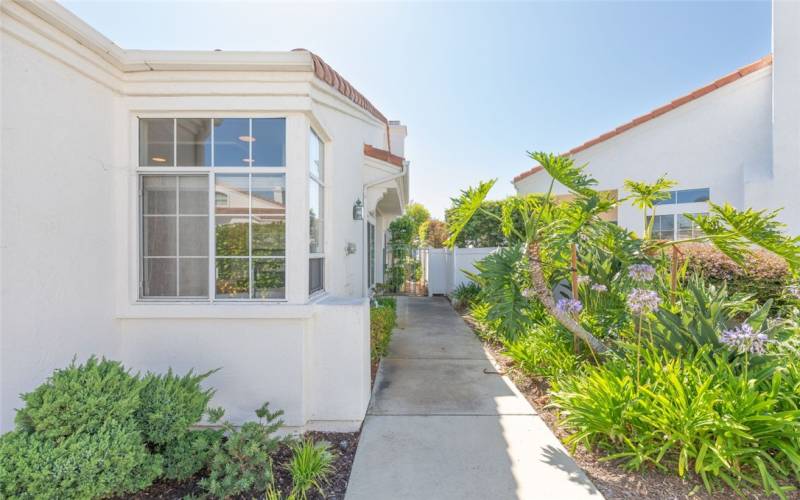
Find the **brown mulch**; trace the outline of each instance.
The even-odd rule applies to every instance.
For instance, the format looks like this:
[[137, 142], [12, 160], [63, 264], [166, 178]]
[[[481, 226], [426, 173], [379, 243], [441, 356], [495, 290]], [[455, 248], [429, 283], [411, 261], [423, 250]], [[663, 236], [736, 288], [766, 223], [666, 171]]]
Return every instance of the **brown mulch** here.
[[[359, 440], [360, 432], [346, 433], [318, 432], [307, 432], [302, 436], [317, 441], [326, 441], [331, 444], [332, 450], [336, 457], [333, 464], [334, 471], [327, 479], [323, 495], [315, 491], [308, 496], [309, 500], [343, 500]], [[188, 495], [201, 498], [205, 492], [198, 484], [204, 475], [198, 475], [185, 481], [159, 481], [144, 491], [123, 497], [127, 499], [147, 500], [154, 499], [181, 499]], [[288, 494], [291, 488], [291, 474], [284, 468], [291, 458], [291, 450], [284, 443], [273, 456], [273, 471], [276, 486], [281, 490], [284, 495]], [[257, 498], [264, 498], [264, 492], [254, 491], [248, 494], [236, 497], [241, 500]]]
[[[573, 459], [582, 468], [593, 483], [607, 499], [613, 500], [618, 499], [684, 499], [725, 500], [742, 497], [729, 488], [719, 484], [713, 493], [709, 494], [698, 477], [683, 478], [654, 469], [631, 471], [622, 468], [620, 462], [608, 461], [601, 461], [604, 454], [578, 446], [574, 451], [568, 448]], [[546, 381], [525, 375], [514, 365], [513, 360], [504, 354], [502, 345], [483, 340], [485, 347], [491, 352], [502, 372], [507, 375], [534, 408], [538, 414], [554, 434], [562, 441], [570, 434], [559, 425], [557, 410], [547, 406], [550, 402], [548, 385]], [[761, 492], [747, 491], [746, 498], [755, 499], [778, 498]], [[463, 319], [477, 333], [476, 323], [463, 311], [459, 311]], [[787, 497], [793, 499], [800, 499], [800, 492], [790, 492]]]

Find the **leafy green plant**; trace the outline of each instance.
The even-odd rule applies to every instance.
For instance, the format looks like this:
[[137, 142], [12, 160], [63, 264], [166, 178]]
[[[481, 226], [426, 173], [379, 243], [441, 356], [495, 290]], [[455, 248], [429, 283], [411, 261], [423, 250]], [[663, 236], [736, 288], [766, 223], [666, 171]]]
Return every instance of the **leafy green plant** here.
[[514, 360], [517, 365], [526, 375], [534, 377], [541, 377], [549, 380], [558, 378], [568, 374], [576, 372], [579, 368], [581, 360], [573, 351], [572, 336], [552, 324], [545, 326], [534, 326], [516, 340], [507, 342], [505, 348], [505, 354]]
[[396, 322], [396, 315], [395, 306], [385, 305], [370, 308], [370, 329], [371, 357], [374, 362], [386, 355], [391, 338], [391, 334]]
[[642, 356], [641, 386], [637, 385], [630, 368], [633, 351], [628, 351], [625, 356], [598, 366], [586, 365], [585, 371], [579, 375], [569, 375], [557, 381], [552, 401], [561, 412], [563, 424], [574, 432], [566, 441], [573, 446], [582, 443], [590, 447], [598, 447], [609, 452], [605, 460], [621, 460], [631, 469], [653, 466], [663, 470], [673, 470], [681, 477], [691, 472], [700, 476], [709, 491], [720, 481], [739, 491], [744, 487], [758, 486], [769, 492], [784, 497], [783, 480], [795, 478], [800, 466], [800, 456], [797, 452], [800, 436], [798, 397], [795, 391], [796, 379], [788, 380], [780, 366], [785, 360], [767, 358], [754, 370], [747, 370], [747, 357], [730, 364], [725, 353], [711, 353], [711, 346], [705, 345], [693, 355], [676, 357], [667, 352], [652, 348], [647, 349]]
[[259, 421], [245, 423], [239, 428], [228, 422], [224, 423], [222, 427], [228, 439], [214, 443], [210, 452], [209, 475], [200, 481], [200, 485], [211, 495], [221, 498], [247, 493], [251, 491], [265, 492], [272, 479], [272, 465], [271, 454], [277, 450], [281, 440], [273, 435], [284, 423], [278, 418], [283, 415], [283, 411], [270, 412], [268, 402], [255, 411]]
[[324, 496], [323, 487], [333, 470], [334, 455], [328, 442], [314, 442], [310, 440], [304, 440], [292, 446], [292, 457], [286, 468], [291, 473], [292, 481], [292, 495], [299, 500], [306, 500], [312, 491], [316, 491]]
[[138, 378], [131, 374], [119, 362], [91, 357], [82, 365], [76, 365], [74, 360], [67, 368], [56, 370], [44, 383], [31, 392], [20, 396], [26, 405], [17, 411], [16, 422], [18, 429], [28, 432], [35, 432], [44, 438], [59, 441], [79, 431], [91, 433], [98, 431], [108, 419], [125, 424], [132, 419], [140, 403], [140, 393], [142, 386]]
[[217, 444], [222, 441], [224, 434], [223, 430], [211, 429], [202, 429], [188, 432], [162, 447], [161, 455], [163, 459], [163, 477], [168, 479], [181, 481], [190, 478], [205, 468], [210, 461], [212, 451]]
[[177, 376], [170, 368], [166, 374], [147, 374], [142, 381], [143, 385], [140, 394], [141, 402], [135, 414], [147, 442], [159, 446], [166, 445], [184, 437], [192, 426], [200, 421], [214, 393], [212, 389], [203, 390], [201, 383], [216, 370], [197, 375], [191, 371], [183, 376]]
[[97, 426], [93, 426], [91, 431], [81, 430], [65, 436], [59, 432], [57, 441], [39, 433], [20, 430], [5, 434], [0, 437], [0, 498], [31, 498], [64, 499], [102, 498], [136, 492], [149, 486], [162, 472], [160, 456], [149, 453], [142, 440], [141, 435], [129, 418], [125, 423], [110, 419]]
[[453, 291], [451, 295], [455, 307], [460, 308], [467, 307], [478, 298], [481, 292], [481, 286], [471, 281], [466, 283], [460, 283]]
[[645, 230], [644, 238], [648, 239], [651, 237], [653, 224], [655, 219], [655, 207], [658, 201], [669, 199], [670, 196], [668, 190], [676, 185], [674, 181], [666, 179], [666, 176], [661, 176], [653, 183], [649, 183], [627, 180], [624, 183], [625, 188], [631, 193], [631, 200], [633, 205], [643, 210], [647, 217], [647, 222]]

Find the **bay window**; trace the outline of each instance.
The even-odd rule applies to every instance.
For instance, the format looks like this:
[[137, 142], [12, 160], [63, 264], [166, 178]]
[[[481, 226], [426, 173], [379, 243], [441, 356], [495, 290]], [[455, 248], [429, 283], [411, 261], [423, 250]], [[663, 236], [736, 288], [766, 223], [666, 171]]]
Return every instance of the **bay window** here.
[[140, 299], [243, 300], [281, 300], [286, 298], [286, 175], [285, 171], [286, 126], [284, 118], [141, 118], [139, 125]]
[[309, 295], [324, 289], [324, 181], [324, 144], [315, 132], [310, 129], [309, 134]]

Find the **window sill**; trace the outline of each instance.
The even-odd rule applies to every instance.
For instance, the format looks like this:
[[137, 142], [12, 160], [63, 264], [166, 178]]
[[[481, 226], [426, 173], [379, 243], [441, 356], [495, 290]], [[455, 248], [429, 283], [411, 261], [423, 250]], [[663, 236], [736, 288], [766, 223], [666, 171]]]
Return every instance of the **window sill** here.
[[138, 302], [125, 305], [118, 310], [116, 315], [117, 319], [306, 319], [312, 317], [313, 311], [310, 304], [291, 304], [271, 302], [218, 302], [214, 303], [202, 302]]

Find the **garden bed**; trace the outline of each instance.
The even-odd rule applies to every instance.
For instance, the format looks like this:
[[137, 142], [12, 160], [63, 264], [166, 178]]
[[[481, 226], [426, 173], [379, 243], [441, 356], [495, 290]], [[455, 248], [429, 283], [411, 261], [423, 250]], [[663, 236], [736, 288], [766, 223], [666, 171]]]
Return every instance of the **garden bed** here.
[[[325, 441], [331, 444], [336, 456], [333, 466], [333, 471], [327, 478], [327, 482], [322, 495], [315, 491], [309, 495], [309, 500], [340, 500], [344, 498], [348, 483], [359, 440], [360, 432], [344, 433], [308, 432], [303, 436], [316, 442]], [[194, 497], [201, 497], [206, 493], [198, 483], [205, 475], [199, 474], [185, 481], [170, 481], [166, 480], [158, 481], [145, 490], [133, 495], [127, 495], [121, 498], [141, 500], [160, 499], [181, 499], [187, 496]], [[291, 451], [287, 445], [282, 445], [273, 457], [273, 471], [276, 486], [285, 497], [289, 494], [292, 482], [291, 474], [286, 470], [285, 466], [291, 458]], [[242, 499], [263, 498], [263, 491], [253, 491], [247, 494], [236, 497]]]
[[[579, 445], [574, 451], [570, 450], [571, 455], [606, 499], [665, 499], [690, 498], [717, 500], [736, 498], [737, 494], [728, 488], [718, 488], [714, 493], [708, 494], [699, 478], [689, 476], [685, 479], [653, 469], [642, 471], [628, 471], [611, 461], [602, 461], [603, 454], [589, 450]], [[512, 381], [555, 435], [562, 441], [570, 434], [559, 425], [557, 411], [550, 406], [549, 387], [547, 381], [525, 375], [505, 353], [503, 346], [498, 343], [481, 339], [485, 347], [489, 350], [501, 369]], [[477, 326], [467, 311], [457, 309], [466, 323], [470, 326], [479, 338]], [[747, 498], [759, 499], [777, 498], [760, 492], [749, 491]], [[789, 498], [800, 498], [800, 493], [788, 494]]]

